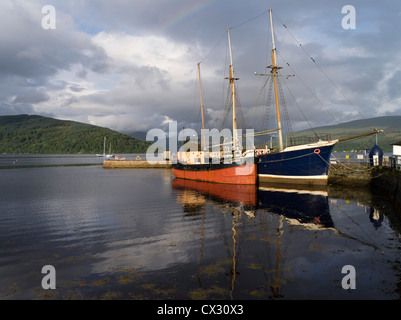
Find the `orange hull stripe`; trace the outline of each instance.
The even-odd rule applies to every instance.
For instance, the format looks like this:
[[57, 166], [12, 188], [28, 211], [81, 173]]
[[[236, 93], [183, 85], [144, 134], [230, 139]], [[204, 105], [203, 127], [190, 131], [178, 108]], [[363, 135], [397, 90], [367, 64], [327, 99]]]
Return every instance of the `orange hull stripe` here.
[[220, 183], [237, 184], [256, 184], [257, 178], [257, 164], [250, 165], [246, 165], [228, 168], [213, 170], [200, 171], [182, 170], [172, 169], [172, 173], [178, 178], [193, 180], [212, 182]]

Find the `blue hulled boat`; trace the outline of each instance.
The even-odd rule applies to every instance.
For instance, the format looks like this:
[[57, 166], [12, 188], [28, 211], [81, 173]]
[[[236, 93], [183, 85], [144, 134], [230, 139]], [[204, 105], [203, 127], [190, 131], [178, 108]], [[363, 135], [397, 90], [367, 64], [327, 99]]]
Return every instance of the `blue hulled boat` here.
[[258, 177], [260, 182], [276, 182], [292, 184], [301, 184], [322, 185], [327, 184], [328, 172], [330, 156], [333, 149], [338, 140], [332, 141], [320, 141], [316, 143], [289, 147], [280, 152], [275, 152], [267, 153], [269, 149], [266, 150], [267, 152], [258, 155]]
[[292, 146], [284, 148], [283, 143], [277, 82], [280, 75], [278, 71], [281, 67], [277, 66], [276, 59], [276, 52], [271, 8], [270, 11], [270, 22], [273, 47], [271, 53], [272, 57], [272, 65], [267, 67], [272, 71], [268, 74], [259, 74], [259, 75], [272, 77], [274, 84], [275, 99], [276, 105], [277, 129], [269, 130], [269, 133], [277, 133], [279, 141], [279, 150], [269, 149], [258, 149], [256, 154], [258, 166], [258, 178], [260, 182], [277, 182], [281, 183], [322, 185], [327, 184], [328, 171], [330, 160], [330, 156], [334, 146], [339, 140], [324, 141], [320, 140], [318, 142]]

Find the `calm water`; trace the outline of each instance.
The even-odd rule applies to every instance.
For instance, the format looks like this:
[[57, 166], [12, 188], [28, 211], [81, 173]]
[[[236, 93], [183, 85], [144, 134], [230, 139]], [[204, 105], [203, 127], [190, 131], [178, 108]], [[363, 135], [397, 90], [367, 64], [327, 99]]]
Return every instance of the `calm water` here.
[[[99, 159], [92, 155], [16, 156], [0, 154], [0, 299], [355, 299], [399, 299], [401, 286], [400, 213], [383, 196], [364, 190], [349, 190], [333, 189], [313, 191], [288, 189], [278, 190], [265, 185], [258, 188], [215, 185], [174, 179], [169, 170], [126, 169], [104, 170]], [[40, 271], [47, 264], [56, 268], [56, 290], [43, 290], [41, 284], [44, 275]], [[356, 271], [356, 289], [343, 290], [341, 282], [344, 275], [341, 271], [344, 265], [353, 265]]]

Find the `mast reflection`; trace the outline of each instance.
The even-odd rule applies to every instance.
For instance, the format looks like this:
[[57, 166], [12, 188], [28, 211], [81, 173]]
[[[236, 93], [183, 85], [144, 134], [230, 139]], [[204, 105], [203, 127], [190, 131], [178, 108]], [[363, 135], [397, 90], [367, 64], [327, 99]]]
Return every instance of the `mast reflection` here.
[[[228, 203], [233, 206], [241, 207], [248, 216], [254, 216], [257, 209], [262, 209], [278, 215], [282, 215], [291, 223], [298, 223], [308, 227], [333, 228], [334, 224], [330, 215], [328, 197], [328, 193], [324, 188], [316, 189], [306, 189], [303, 185], [301, 189], [296, 186], [289, 188], [281, 188], [273, 185], [261, 184], [259, 186], [251, 185], [239, 185], [221, 184], [188, 180], [176, 178], [172, 181], [173, 188], [181, 190], [178, 196], [178, 200], [183, 206], [184, 212], [188, 212], [202, 208], [207, 199], [220, 203]], [[189, 190], [193, 192], [186, 192]]]
[[[232, 213], [231, 230], [226, 232], [232, 234], [231, 239], [225, 239], [231, 248], [229, 252], [231, 262], [229, 274], [230, 296], [233, 300], [234, 289], [237, 281], [240, 258], [239, 253], [246, 240], [239, 230], [247, 220], [251, 221], [259, 215], [263, 218], [259, 223], [265, 223], [263, 216], [267, 213], [279, 216], [275, 240], [276, 245], [272, 247], [273, 260], [265, 263], [273, 263], [274, 277], [267, 283], [271, 294], [267, 296], [271, 299], [278, 299], [284, 297], [280, 292], [280, 275], [283, 261], [281, 252], [283, 244], [282, 239], [285, 230], [284, 223], [301, 225], [308, 229], [320, 229], [333, 228], [334, 224], [330, 216], [328, 194], [325, 189], [312, 189], [306, 190], [303, 185], [300, 189], [295, 187], [285, 189], [270, 185], [235, 185], [201, 182], [176, 178], [172, 183], [174, 189], [178, 190], [177, 201], [182, 205], [185, 215], [202, 215], [202, 234], [204, 234], [205, 212], [207, 203], [219, 206]], [[202, 236], [200, 264], [200, 268], [204, 252], [204, 240]], [[198, 276], [199, 285], [202, 281]], [[250, 263], [245, 261], [241, 263]]]

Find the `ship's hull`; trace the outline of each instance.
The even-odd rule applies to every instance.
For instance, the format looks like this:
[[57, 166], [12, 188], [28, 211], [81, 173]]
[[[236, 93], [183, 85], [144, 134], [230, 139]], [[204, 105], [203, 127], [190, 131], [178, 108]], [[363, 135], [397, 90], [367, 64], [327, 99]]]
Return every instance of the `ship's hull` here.
[[177, 163], [172, 165], [172, 173], [178, 178], [200, 181], [230, 184], [256, 184], [257, 180], [257, 167], [254, 156], [247, 158], [242, 158], [241, 161], [229, 163], [229, 164], [220, 163], [194, 164], [187, 164]]
[[327, 187], [311, 188], [306, 187], [295, 189], [291, 187], [290, 188], [282, 187], [275, 188], [268, 185], [260, 184], [258, 188], [258, 208], [261, 209], [267, 210], [268, 212], [284, 216], [289, 224], [296, 225], [299, 223], [310, 229], [323, 228], [330, 228], [335, 227], [330, 213], [328, 198]]
[[258, 187], [254, 184], [233, 184], [211, 183], [207, 182], [190, 180], [186, 179], [177, 179], [177, 178], [172, 181], [173, 188], [177, 189], [186, 190], [184, 189], [194, 190], [201, 194], [206, 195], [210, 197], [215, 200], [220, 201], [227, 202], [235, 204], [241, 204], [249, 206], [257, 206], [257, 193]]
[[311, 145], [281, 152], [260, 155], [257, 157], [258, 167], [258, 178], [260, 182], [296, 184], [321, 185], [327, 184], [328, 178], [328, 172], [330, 157], [331, 153], [336, 142], [329, 142], [322, 145]]

